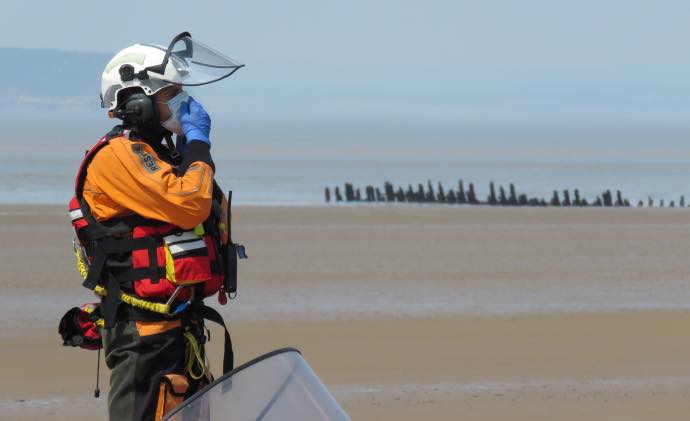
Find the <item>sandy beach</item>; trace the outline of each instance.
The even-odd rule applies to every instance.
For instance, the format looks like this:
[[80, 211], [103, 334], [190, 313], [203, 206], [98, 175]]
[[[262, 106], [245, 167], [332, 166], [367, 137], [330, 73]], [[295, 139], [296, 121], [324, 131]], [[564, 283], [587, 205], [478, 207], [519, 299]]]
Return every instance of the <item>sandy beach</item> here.
[[[237, 364], [282, 346], [296, 346], [354, 420], [552, 420], [681, 420], [690, 412], [690, 267], [688, 263], [690, 211], [683, 209], [521, 209], [438, 207], [332, 207], [238, 207], [234, 213], [234, 238], [247, 246], [249, 258], [240, 269], [240, 295], [223, 308], [214, 303], [231, 323]], [[0, 420], [70, 420], [81, 416], [94, 420], [106, 420], [107, 370], [101, 373], [102, 399], [92, 399], [97, 353], [63, 347], [55, 329], [66, 308], [93, 300], [81, 285], [71, 257], [71, 227], [63, 206], [0, 206], [0, 281], [4, 291], [0, 297]], [[220, 367], [220, 332], [212, 326], [211, 358], [216, 367]]]

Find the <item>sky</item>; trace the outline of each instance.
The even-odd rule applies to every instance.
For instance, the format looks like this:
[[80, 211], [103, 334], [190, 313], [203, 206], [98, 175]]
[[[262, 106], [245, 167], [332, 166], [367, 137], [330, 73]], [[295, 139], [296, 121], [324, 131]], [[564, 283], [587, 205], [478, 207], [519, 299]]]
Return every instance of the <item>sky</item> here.
[[680, 124], [690, 121], [690, 3], [681, 1], [593, 0], [568, 1], [548, 0], [421, 1], [389, 0], [198, 1], [190, 3], [169, 0], [116, 4], [91, 1], [41, 2], [41, 13], [36, 13], [35, 2], [4, 0], [0, 17], [0, 46], [113, 53], [134, 42], [166, 43], [176, 34], [187, 29], [196, 38], [246, 64], [246, 68], [217, 86], [198, 89], [216, 108], [224, 107], [249, 115], [312, 119], [342, 117], [428, 121], [511, 122], [546, 124], [566, 122]]

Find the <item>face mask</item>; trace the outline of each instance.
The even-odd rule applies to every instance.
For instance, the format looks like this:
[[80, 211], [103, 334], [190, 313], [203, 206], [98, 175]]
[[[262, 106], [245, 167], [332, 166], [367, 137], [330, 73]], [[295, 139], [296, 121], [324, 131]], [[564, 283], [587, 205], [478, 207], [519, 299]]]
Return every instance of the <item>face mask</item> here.
[[180, 108], [183, 103], [189, 99], [189, 95], [184, 91], [180, 91], [179, 93], [166, 102], [167, 105], [170, 111], [171, 115], [167, 120], [161, 122], [161, 126], [174, 133], [183, 137], [184, 133], [179, 122], [180, 112]]

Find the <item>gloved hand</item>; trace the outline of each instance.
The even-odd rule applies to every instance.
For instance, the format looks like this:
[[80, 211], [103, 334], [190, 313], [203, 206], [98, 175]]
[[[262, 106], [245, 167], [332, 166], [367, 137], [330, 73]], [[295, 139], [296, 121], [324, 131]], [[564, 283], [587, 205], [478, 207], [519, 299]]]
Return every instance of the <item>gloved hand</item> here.
[[187, 142], [196, 141], [201, 141], [211, 146], [209, 135], [211, 126], [211, 120], [209, 115], [199, 102], [196, 101], [193, 97], [189, 97], [189, 100], [183, 103], [180, 107], [180, 114], [179, 121], [186, 138]]

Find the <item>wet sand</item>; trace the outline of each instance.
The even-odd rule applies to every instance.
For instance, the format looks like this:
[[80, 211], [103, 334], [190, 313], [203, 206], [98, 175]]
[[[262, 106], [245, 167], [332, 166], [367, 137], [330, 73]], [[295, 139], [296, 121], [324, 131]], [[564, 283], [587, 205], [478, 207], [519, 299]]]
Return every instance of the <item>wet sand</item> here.
[[[510, 209], [395, 207], [242, 208], [235, 211], [235, 239], [246, 244], [250, 258], [241, 268], [240, 297], [221, 309], [232, 325], [238, 364], [281, 346], [297, 346], [352, 418], [358, 420], [478, 419], [649, 420], [685, 419], [690, 408], [690, 327], [689, 210]], [[0, 303], [0, 373], [0, 420], [67, 420], [79, 416], [105, 420], [104, 399], [92, 400], [96, 353], [60, 347], [56, 322], [67, 307], [89, 301], [72, 266], [70, 226], [62, 207], [4, 206], [0, 208], [0, 280], [4, 288]], [[220, 332], [213, 328], [212, 361], [219, 367]], [[107, 394], [107, 370], [101, 377], [102, 397]]]

